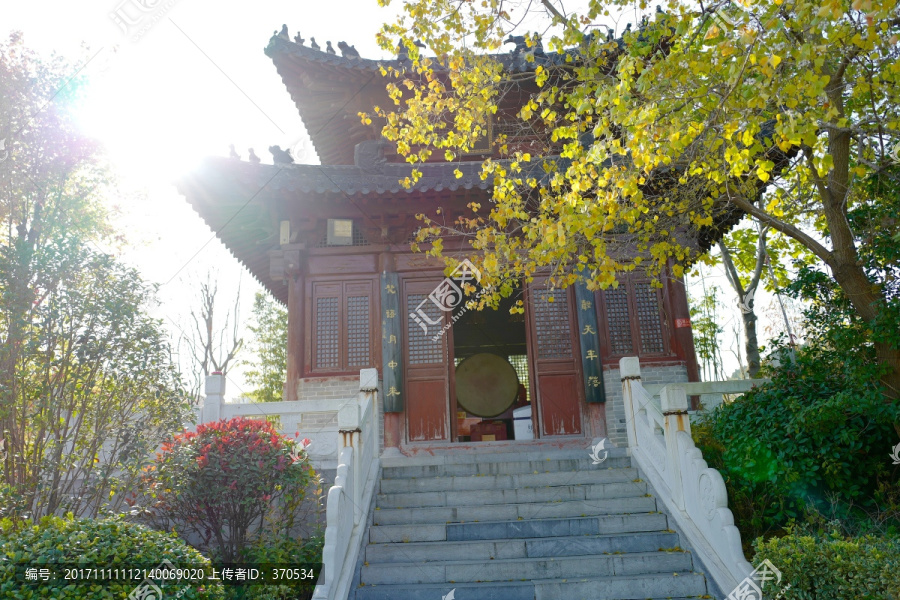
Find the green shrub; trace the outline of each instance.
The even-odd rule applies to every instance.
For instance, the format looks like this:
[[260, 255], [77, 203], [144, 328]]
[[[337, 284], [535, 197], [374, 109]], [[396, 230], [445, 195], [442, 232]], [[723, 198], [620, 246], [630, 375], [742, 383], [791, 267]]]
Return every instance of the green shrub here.
[[149, 508], [155, 523], [165, 531], [174, 526], [181, 534], [193, 534], [199, 537], [198, 547], [209, 552], [214, 561], [229, 563], [239, 559], [247, 548], [268, 531], [289, 534], [296, 523], [298, 513], [301, 509], [307, 488], [316, 477], [305, 451], [308, 440], [296, 442], [277, 433], [271, 424], [265, 421], [237, 417], [227, 422], [223, 420], [198, 426], [195, 432], [186, 431], [164, 445], [154, 464], [148, 468], [147, 479], [152, 498]]
[[[132, 592], [143, 580], [104, 584], [88, 582], [65, 585], [53, 582], [32, 584], [20, 583], [16, 577], [16, 564], [21, 568], [59, 563], [108, 568], [154, 568], [167, 559], [177, 567], [192, 565], [209, 565], [209, 561], [194, 549], [186, 545], [174, 535], [160, 532], [116, 518], [98, 520], [45, 517], [37, 525], [14, 522], [8, 519], [0, 520], [0, 597], [10, 600], [120, 600]], [[224, 591], [220, 582], [202, 587], [189, 586], [174, 584], [171, 597], [180, 592], [179, 598], [189, 600], [216, 600], [224, 598]], [[57, 567], [53, 572], [62, 575]]]
[[791, 586], [782, 597], [786, 600], [900, 600], [900, 538], [867, 536], [857, 537], [846, 537], [837, 532], [825, 535], [790, 528], [787, 536], [765, 540], [759, 537], [754, 544], [757, 551], [755, 563], [767, 559], [783, 573], [781, 588]]
[[776, 532], [793, 520], [802, 518], [810, 505], [818, 510], [829, 509], [834, 505], [870, 510], [877, 507], [876, 497], [880, 484], [896, 485], [897, 472], [892, 472], [888, 455], [897, 438], [892, 424], [900, 420], [900, 404], [887, 402], [879, 378], [879, 368], [868, 355], [869, 349], [839, 351], [823, 345], [814, 345], [797, 351], [796, 361], [787, 361], [773, 374], [771, 383], [752, 390], [734, 402], [720, 406], [694, 428], [694, 437], [708, 462], [723, 474], [729, 494], [729, 503], [736, 515], [736, 522], [745, 540]]
[[[316, 572], [320, 571], [324, 538], [320, 535], [314, 535], [305, 540], [284, 535], [269, 533], [256, 540], [254, 544], [246, 548], [242, 554], [242, 559], [245, 564], [274, 565], [286, 567], [304, 565], [320, 565]], [[259, 585], [247, 586], [243, 589], [236, 587], [226, 587], [227, 599], [262, 600], [293, 600], [303, 591], [312, 592], [316, 581], [303, 581], [301, 586], [295, 585], [289, 586]]]

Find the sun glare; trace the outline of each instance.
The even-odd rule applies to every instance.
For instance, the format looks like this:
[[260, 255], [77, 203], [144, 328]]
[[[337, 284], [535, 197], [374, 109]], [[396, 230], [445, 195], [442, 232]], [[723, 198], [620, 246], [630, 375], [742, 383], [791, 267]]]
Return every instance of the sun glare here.
[[221, 154], [222, 150], [217, 140], [222, 131], [210, 117], [209, 107], [202, 111], [195, 105], [199, 100], [198, 96], [184, 93], [185, 87], [174, 77], [161, 81], [151, 69], [136, 68], [123, 61], [117, 64], [115, 60], [108, 70], [90, 76], [79, 117], [86, 133], [102, 143], [119, 176], [141, 183], [152, 183], [175, 180], [179, 174], [192, 170], [204, 155]]

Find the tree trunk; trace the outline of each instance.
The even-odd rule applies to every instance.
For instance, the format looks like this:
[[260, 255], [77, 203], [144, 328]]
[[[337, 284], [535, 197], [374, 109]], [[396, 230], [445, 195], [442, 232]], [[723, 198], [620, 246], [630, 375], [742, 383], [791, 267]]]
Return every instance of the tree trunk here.
[[743, 323], [745, 335], [745, 348], [747, 355], [749, 378], [755, 378], [760, 369], [761, 360], [758, 343], [756, 324], [758, 319], [755, 313], [754, 303], [753, 299], [760, 283], [763, 266], [767, 257], [766, 246], [766, 238], [769, 226], [761, 226], [759, 230], [759, 238], [756, 251], [756, 264], [748, 285], [744, 287], [737, 272], [729, 250], [724, 241], [719, 240], [718, 244], [725, 269], [726, 277], [738, 297], [738, 303]]
[[742, 311], [741, 315], [744, 327], [745, 335], [745, 349], [747, 354], [748, 372], [749, 378], [752, 379], [756, 377], [760, 369], [761, 360], [757, 336], [757, 317], [753, 311], [746, 313]]
[[[884, 298], [880, 289], [869, 280], [861, 266], [857, 264], [838, 263], [832, 266], [833, 276], [838, 284], [849, 299], [858, 316], [871, 325], [877, 320], [879, 315], [877, 307], [879, 303], [884, 303]], [[889, 395], [895, 399], [900, 397], [900, 349], [894, 347], [889, 343], [881, 341], [874, 341], [877, 361], [889, 370], [881, 380], [887, 386]]]

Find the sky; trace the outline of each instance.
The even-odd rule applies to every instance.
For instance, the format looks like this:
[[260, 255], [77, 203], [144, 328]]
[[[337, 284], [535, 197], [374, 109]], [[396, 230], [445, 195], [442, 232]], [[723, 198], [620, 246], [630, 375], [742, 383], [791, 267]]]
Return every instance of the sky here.
[[[127, 237], [128, 245], [120, 251], [104, 247], [138, 268], [146, 280], [160, 285], [159, 301], [152, 312], [165, 321], [176, 340], [190, 325], [190, 307], [196, 306], [197, 286], [211, 272], [218, 281], [222, 312], [231, 307], [240, 288], [239, 322], [249, 323], [253, 296], [261, 287], [224, 247], [172, 184], [208, 155], [227, 155], [231, 143], [245, 159], [251, 146], [265, 162], [271, 162], [270, 145], [292, 148], [297, 162], [318, 163], [296, 109], [272, 63], [263, 50], [274, 30], [287, 23], [293, 38], [298, 29], [306, 40], [313, 35], [324, 48], [326, 41], [346, 40], [368, 58], [384, 57], [374, 39], [380, 23], [393, 19], [396, 8], [380, 8], [375, 0], [324, 2], [269, 0], [262, 2], [227, 0], [54, 0], [40, 3], [0, 2], [0, 36], [20, 29], [27, 45], [45, 56], [55, 51], [83, 68], [90, 81], [79, 116], [83, 129], [103, 144], [123, 189], [122, 197], [110, 200], [118, 209], [116, 224]], [[233, 399], [244, 391], [242, 368], [230, 371], [226, 396]]]
[[[329, 2], [270, 0], [251, 2], [236, 0], [53, 0], [39, 3], [0, 2], [0, 36], [17, 29], [23, 32], [26, 44], [44, 55], [56, 51], [83, 67], [90, 80], [80, 118], [83, 128], [103, 144], [123, 187], [123, 197], [113, 200], [119, 210], [116, 222], [129, 240], [119, 257], [137, 267], [146, 280], [161, 285], [154, 315], [164, 319], [176, 339], [190, 324], [190, 308], [196, 305], [198, 283], [212, 273], [218, 281], [223, 311], [230, 307], [240, 287], [239, 321], [246, 326], [254, 294], [263, 288], [238, 263], [172, 185], [179, 175], [193, 169], [204, 156], [226, 156], [231, 143], [244, 158], [252, 146], [264, 162], [272, 162], [266, 148], [275, 144], [292, 149], [297, 162], [318, 163], [295, 107], [273, 65], [263, 50], [273, 32], [287, 23], [292, 38], [299, 30], [303, 38], [315, 37], [318, 43], [346, 41], [367, 58], [387, 57], [374, 40], [381, 23], [395, 19], [398, 3], [382, 9], [375, 0], [333, 0]], [[241, 368], [230, 371], [226, 398], [233, 399], [246, 390]], [[728, 324], [722, 351], [727, 373], [737, 368], [737, 359], [724, 348], [736, 346]], [[705, 280], [727, 287], [722, 271], [711, 270]], [[737, 319], [735, 302], [726, 292], [721, 303]]]

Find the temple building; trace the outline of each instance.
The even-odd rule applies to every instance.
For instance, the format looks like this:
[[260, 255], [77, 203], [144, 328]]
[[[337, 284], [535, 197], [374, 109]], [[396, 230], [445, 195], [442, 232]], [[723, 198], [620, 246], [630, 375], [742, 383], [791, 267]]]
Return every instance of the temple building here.
[[[497, 310], [466, 310], [458, 294], [464, 283], [477, 284], [478, 274], [465, 264], [447, 276], [444, 263], [409, 247], [420, 224], [417, 212], [448, 223], [470, 212], [469, 202], [488, 203], [491, 184], [480, 177], [483, 158], [496, 154], [489, 138], [480, 150], [451, 163], [435, 161], [418, 166], [423, 175], [410, 190], [399, 185], [412, 169], [380, 136], [380, 124], [363, 125], [358, 114], [389, 103], [380, 65], [403, 66], [408, 57], [377, 61], [359, 57], [353, 49], [334, 54], [275, 36], [266, 49], [300, 114], [322, 164], [262, 163], [211, 157], [177, 184], [180, 192], [240, 262], [288, 309], [289, 323], [285, 400], [342, 399], [357, 393], [360, 368], [379, 369], [385, 447], [407, 452], [458, 444], [527, 439], [575, 440], [607, 437], [619, 447], [627, 444], [618, 363], [625, 356], [639, 356], [645, 383], [698, 380], [685, 288], [681, 279], [666, 276], [660, 288], [638, 273], [622, 277], [619, 288], [593, 292], [580, 285], [550, 291], [540, 277], [523, 285]], [[510, 128], [502, 116], [517, 111], [514, 97], [498, 114], [491, 135], [506, 131], [512, 145], [528, 146], [527, 132]], [[461, 256], [470, 248], [463, 240], [447, 240], [444, 253]], [[519, 48], [506, 58], [510, 70], [528, 68]], [[524, 299], [525, 314], [509, 314], [512, 301]], [[549, 53], [540, 60], [555, 60]]]

